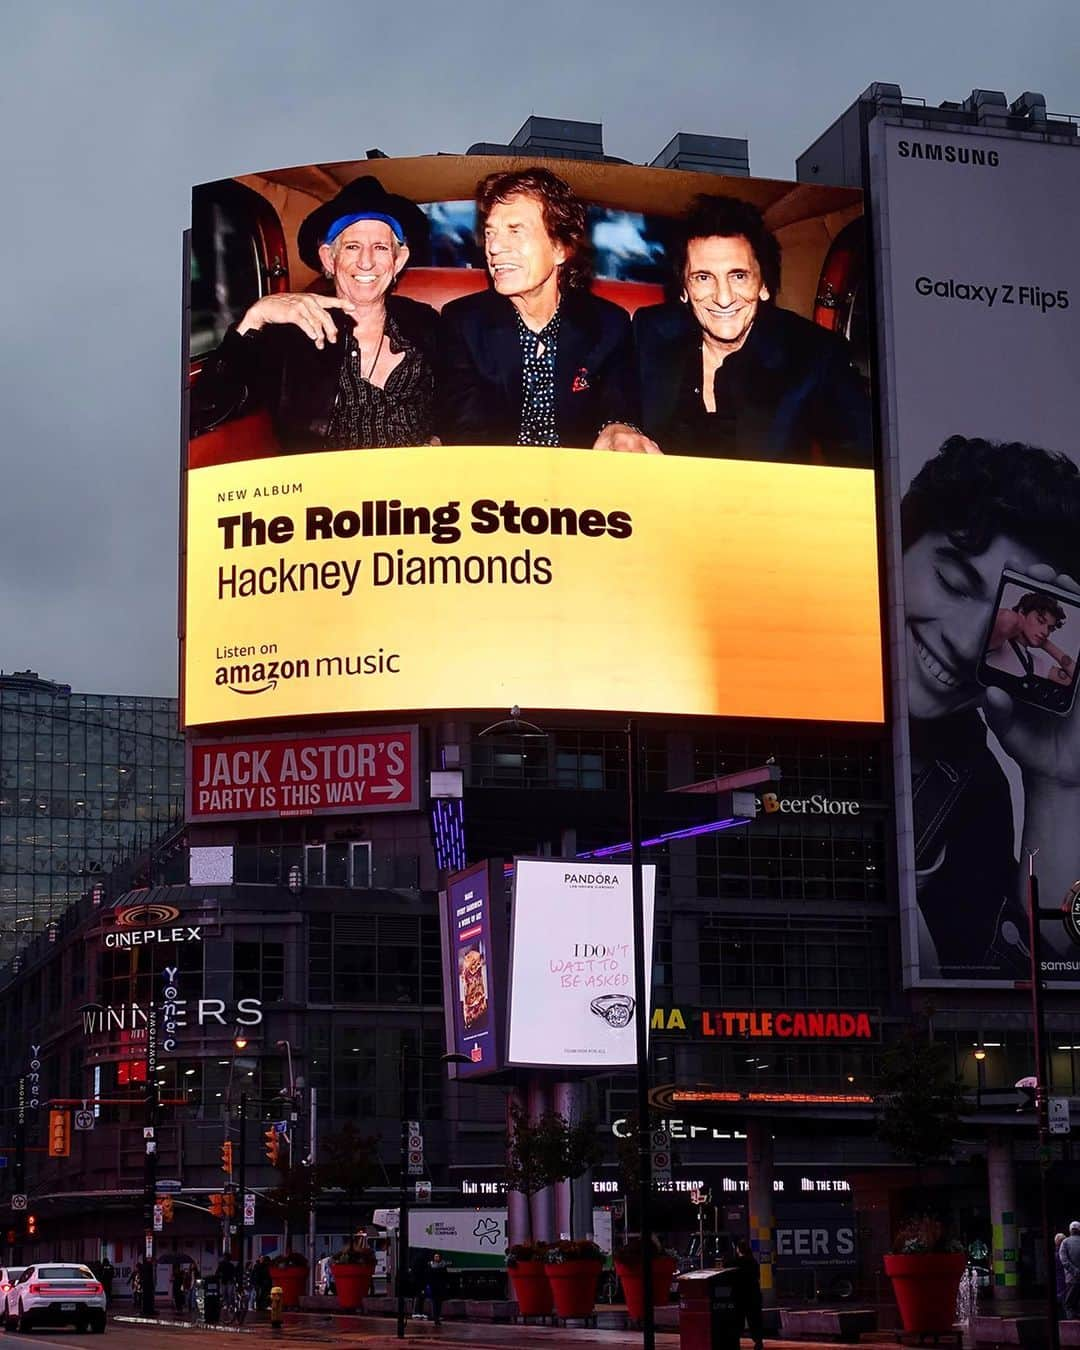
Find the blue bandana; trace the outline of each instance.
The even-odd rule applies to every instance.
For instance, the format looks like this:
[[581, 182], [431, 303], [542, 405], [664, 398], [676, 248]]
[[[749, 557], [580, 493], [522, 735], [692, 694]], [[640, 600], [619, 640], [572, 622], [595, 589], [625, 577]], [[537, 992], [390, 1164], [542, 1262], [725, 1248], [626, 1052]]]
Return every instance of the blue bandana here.
[[398, 220], [392, 216], [374, 211], [349, 214], [338, 218], [330, 225], [323, 240], [324, 244], [330, 244], [349, 226], [360, 221], [373, 220], [384, 223], [390, 227], [395, 237], [400, 244], [406, 244], [405, 234]]

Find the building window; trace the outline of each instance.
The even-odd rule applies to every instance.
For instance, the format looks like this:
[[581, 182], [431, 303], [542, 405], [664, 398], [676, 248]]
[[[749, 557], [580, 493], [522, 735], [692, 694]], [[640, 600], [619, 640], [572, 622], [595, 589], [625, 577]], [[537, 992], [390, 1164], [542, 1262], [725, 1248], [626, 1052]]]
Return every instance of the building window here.
[[285, 944], [274, 942], [238, 942], [234, 942], [234, 999], [249, 998], [260, 1000], [264, 1003], [279, 1001], [285, 996]]

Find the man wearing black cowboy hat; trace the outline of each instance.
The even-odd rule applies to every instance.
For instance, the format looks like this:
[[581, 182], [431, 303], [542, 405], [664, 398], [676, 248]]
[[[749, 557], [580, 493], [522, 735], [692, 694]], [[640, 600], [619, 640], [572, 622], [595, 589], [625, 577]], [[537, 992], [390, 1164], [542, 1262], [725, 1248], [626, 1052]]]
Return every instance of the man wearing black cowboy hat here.
[[437, 315], [430, 306], [389, 293], [414, 250], [422, 252], [427, 246], [427, 220], [415, 204], [386, 191], [374, 176], [365, 176], [351, 182], [302, 221], [296, 242], [301, 259], [333, 283], [334, 294], [290, 293], [263, 295], [227, 333], [193, 387], [191, 398], [191, 436], [197, 436], [234, 417], [263, 408], [270, 414], [279, 448], [286, 453], [342, 448], [384, 447], [430, 443], [434, 435], [434, 353]]

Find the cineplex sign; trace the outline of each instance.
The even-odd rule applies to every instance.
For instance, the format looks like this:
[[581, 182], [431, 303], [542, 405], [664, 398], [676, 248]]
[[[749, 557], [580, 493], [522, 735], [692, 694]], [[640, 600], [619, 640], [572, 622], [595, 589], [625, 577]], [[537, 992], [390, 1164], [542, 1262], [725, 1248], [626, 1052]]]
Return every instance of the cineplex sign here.
[[677, 1007], [659, 1008], [653, 1010], [651, 1024], [653, 1031], [670, 1032], [687, 1032], [705, 1037], [732, 1040], [762, 1039], [842, 1040], [873, 1039], [877, 1036], [870, 1012], [824, 1011], [737, 1011], [704, 1009], [684, 1011]]

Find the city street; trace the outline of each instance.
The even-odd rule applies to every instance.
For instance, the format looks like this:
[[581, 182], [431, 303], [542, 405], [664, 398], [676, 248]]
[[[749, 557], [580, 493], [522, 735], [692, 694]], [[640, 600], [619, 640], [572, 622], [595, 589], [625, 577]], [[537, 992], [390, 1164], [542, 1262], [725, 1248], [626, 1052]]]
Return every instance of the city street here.
[[[69, 1329], [44, 1329], [24, 1337], [12, 1332], [3, 1333], [4, 1341], [65, 1350], [108, 1346], [110, 1350], [180, 1350], [183, 1346], [211, 1347], [236, 1346], [238, 1336], [249, 1346], [286, 1343], [297, 1349], [331, 1345], [364, 1347], [368, 1350], [391, 1350], [402, 1343], [395, 1338], [393, 1324], [384, 1319], [287, 1315], [285, 1328], [275, 1333], [266, 1323], [237, 1330], [181, 1324], [139, 1322], [122, 1316], [109, 1322], [106, 1342], [91, 1333], [76, 1333]], [[576, 1328], [571, 1329], [529, 1326], [458, 1324], [445, 1325], [439, 1332], [430, 1324], [409, 1321], [406, 1340], [415, 1345], [449, 1346], [534, 1347], [538, 1350], [561, 1350], [565, 1347], [605, 1347], [609, 1350], [635, 1350], [641, 1343], [640, 1333]], [[766, 1344], [779, 1350], [809, 1350], [832, 1343], [768, 1338]], [[900, 1343], [887, 1332], [863, 1337], [862, 1343], [880, 1350], [899, 1350]], [[656, 1335], [657, 1350], [678, 1350], [679, 1339], [676, 1333], [661, 1332]], [[752, 1344], [748, 1336], [740, 1342], [744, 1349]]]

